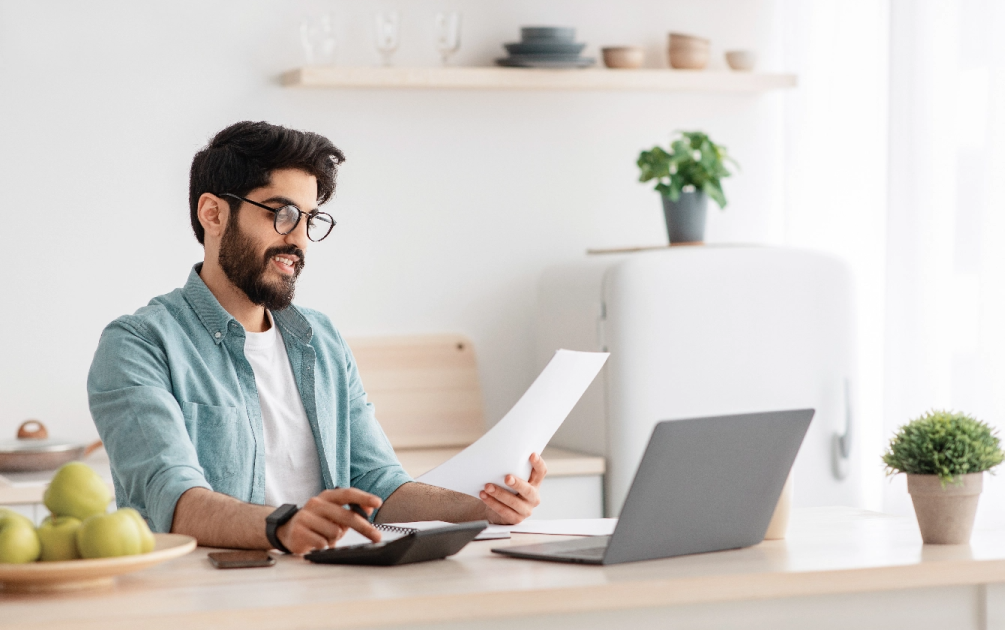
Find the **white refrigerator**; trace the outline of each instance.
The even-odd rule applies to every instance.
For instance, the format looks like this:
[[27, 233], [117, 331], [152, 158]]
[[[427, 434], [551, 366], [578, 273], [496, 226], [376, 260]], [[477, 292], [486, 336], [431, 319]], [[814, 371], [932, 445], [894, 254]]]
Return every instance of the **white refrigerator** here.
[[854, 371], [853, 291], [850, 270], [836, 258], [816, 252], [774, 247], [705, 245], [616, 254], [591, 255], [579, 261], [548, 268], [540, 279], [538, 307], [538, 359], [542, 368], [558, 348], [611, 352], [607, 365], [551, 441], [552, 445], [604, 456], [607, 460], [605, 514], [617, 516], [655, 422], [713, 415], [812, 407], [816, 412], [793, 469], [793, 504], [799, 506], [863, 504], [860, 474], [854, 464], [860, 450], [854, 447], [856, 381]]

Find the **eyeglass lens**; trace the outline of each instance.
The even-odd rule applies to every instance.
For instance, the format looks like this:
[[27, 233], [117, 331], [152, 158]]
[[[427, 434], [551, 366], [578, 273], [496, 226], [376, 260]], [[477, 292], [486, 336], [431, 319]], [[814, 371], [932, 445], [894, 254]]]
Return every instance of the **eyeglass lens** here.
[[311, 240], [316, 242], [322, 240], [330, 233], [334, 226], [334, 221], [330, 216], [325, 213], [321, 213], [309, 218], [308, 227], [308, 236]]
[[[327, 213], [319, 213], [312, 217], [308, 217], [307, 234], [312, 241], [321, 241], [330, 233], [334, 226], [335, 222]], [[278, 209], [275, 216], [275, 230], [281, 234], [288, 234], [295, 228], [301, 216], [301, 211], [293, 206], [285, 206]]]
[[278, 233], [283, 234], [289, 234], [295, 228], [300, 217], [300, 211], [294, 206], [289, 205], [279, 208], [275, 215], [275, 228]]

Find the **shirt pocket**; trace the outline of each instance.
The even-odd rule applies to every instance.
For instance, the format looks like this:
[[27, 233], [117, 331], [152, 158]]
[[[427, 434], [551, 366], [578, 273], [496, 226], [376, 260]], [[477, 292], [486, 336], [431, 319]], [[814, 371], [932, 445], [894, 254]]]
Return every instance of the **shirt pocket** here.
[[243, 468], [250, 467], [254, 460], [254, 440], [249, 426], [241, 421], [241, 410], [234, 407], [215, 406], [183, 401], [181, 405], [187, 429], [194, 445], [199, 463], [203, 469], [207, 480], [214, 490], [230, 494], [228, 481], [237, 475]]

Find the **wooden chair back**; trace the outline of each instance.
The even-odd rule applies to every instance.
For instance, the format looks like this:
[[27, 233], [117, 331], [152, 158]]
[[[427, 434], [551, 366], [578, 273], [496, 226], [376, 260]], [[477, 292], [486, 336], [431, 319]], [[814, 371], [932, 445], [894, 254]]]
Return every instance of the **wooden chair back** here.
[[465, 446], [479, 438], [485, 431], [482, 398], [473, 343], [461, 334], [357, 338], [347, 340], [354, 355], [369, 401], [374, 404], [376, 417], [395, 449]]

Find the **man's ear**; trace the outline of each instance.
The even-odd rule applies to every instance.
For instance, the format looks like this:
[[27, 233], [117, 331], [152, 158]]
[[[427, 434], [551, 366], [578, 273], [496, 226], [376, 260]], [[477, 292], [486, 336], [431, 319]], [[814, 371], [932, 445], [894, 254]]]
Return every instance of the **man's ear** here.
[[213, 236], [218, 238], [222, 235], [227, 223], [229, 216], [229, 204], [223, 199], [210, 193], [203, 193], [198, 200], [197, 213], [200, 222], [207, 236]]

